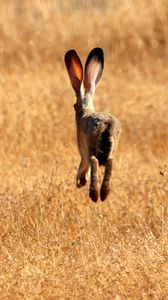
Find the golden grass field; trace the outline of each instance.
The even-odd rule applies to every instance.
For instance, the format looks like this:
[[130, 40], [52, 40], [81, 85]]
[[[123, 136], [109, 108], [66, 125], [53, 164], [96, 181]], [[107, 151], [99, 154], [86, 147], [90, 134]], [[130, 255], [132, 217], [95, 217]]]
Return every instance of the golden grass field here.
[[[168, 0], [136, 1], [126, 0], [58, 1], [54, 0], [18, 1], [7, 0], [0, 2], [0, 196], [1, 203], [0, 208], [0, 299], [44, 299], [48, 300], [61, 299], [121, 300], [126, 299], [168, 299], [168, 135]], [[84, 62], [90, 50], [98, 46], [103, 47], [105, 54], [105, 67], [103, 76], [96, 90], [95, 105], [98, 111], [109, 111], [120, 119], [122, 126], [122, 134], [114, 165], [112, 180], [112, 190], [105, 202], [93, 203], [88, 197], [88, 185], [80, 190], [75, 189], [75, 181], [76, 173], [80, 159], [76, 142], [76, 132], [73, 106], [75, 99], [63, 62], [64, 52], [75, 47]]]

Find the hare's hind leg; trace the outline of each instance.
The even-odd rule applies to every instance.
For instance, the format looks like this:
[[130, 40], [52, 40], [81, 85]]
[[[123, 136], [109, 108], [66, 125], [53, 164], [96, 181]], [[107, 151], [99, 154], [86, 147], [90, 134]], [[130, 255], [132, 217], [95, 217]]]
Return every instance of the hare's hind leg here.
[[89, 167], [89, 162], [87, 162], [82, 159], [79, 166], [77, 175], [76, 180], [76, 184], [78, 188], [79, 188], [85, 185], [87, 181], [87, 176], [89, 169], [90, 165]]
[[108, 158], [105, 165], [105, 171], [102, 184], [100, 192], [100, 197], [102, 201], [104, 201], [108, 195], [110, 191], [110, 179], [112, 171], [112, 162], [113, 162], [112, 158]]
[[98, 178], [98, 161], [95, 156], [92, 156], [91, 159], [91, 177], [90, 186], [89, 195], [91, 199], [95, 202], [98, 200], [98, 188], [97, 184]]

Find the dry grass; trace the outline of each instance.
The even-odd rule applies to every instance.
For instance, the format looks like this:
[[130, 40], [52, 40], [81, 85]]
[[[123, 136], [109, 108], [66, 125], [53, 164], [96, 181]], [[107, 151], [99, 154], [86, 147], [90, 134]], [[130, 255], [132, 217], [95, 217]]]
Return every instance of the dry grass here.
[[[0, 264], [1, 299], [159, 299], [168, 299], [168, 257], [167, 253], [168, 231], [167, 201], [168, 197], [168, 99], [167, 88], [168, 74], [167, 69], [168, 47], [168, 1], [139, 1], [79, 1], [43, 1], [8, 1], [0, 3], [0, 146], [0, 196], [1, 204], [0, 213], [1, 219]], [[67, 49], [76, 48], [83, 60], [91, 48], [98, 45], [105, 49], [106, 61], [104, 76], [97, 89], [95, 103], [98, 110], [110, 111], [121, 119], [123, 132], [113, 174], [113, 191], [104, 203], [92, 203], [88, 198], [88, 186], [80, 190], [75, 189], [75, 177], [79, 161], [75, 133], [74, 114], [72, 106], [74, 97], [63, 63], [63, 55]]]

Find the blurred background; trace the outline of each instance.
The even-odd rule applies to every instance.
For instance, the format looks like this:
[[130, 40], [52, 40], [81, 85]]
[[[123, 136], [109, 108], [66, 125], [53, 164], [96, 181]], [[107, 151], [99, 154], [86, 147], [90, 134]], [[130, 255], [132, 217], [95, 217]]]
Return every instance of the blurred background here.
[[155, 69], [154, 63], [167, 62], [168, 49], [167, 48], [168, 30], [167, 26], [168, 18], [168, 1], [158, 0], [149, 1], [145, 0], [139, 1], [132, 0], [120, 1], [115, 0], [111, 1], [107, 0], [82, 0], [78, 1], [72, 0], [68, 1], [42, 0], [31, 1], [21, 0], [1, 2], [0, 44], [1, 54], [1, 65], [7, 69], [14, 68], [15, 64], [25, 68], [39, 64], [58, 64], [62, 62], [62, 58], [65, 50], [73, 47], [79, 50], [81, 54], [85, 54], [97, 44], [104, 49], [108, 60], [118, 64], [122, 68], [123, 64], [139, 65], [145, 69]]

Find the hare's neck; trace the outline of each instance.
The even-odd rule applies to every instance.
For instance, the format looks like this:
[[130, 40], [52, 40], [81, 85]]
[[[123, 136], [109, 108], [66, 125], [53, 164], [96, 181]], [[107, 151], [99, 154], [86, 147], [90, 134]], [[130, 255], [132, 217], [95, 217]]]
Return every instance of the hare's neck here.
[[93, 99], [91, 94], [89, 93], [85, 93], [82, 103], [82, 109], [87, 111], [90, 112], [94, 112], [95, 110], [93, 103]]

